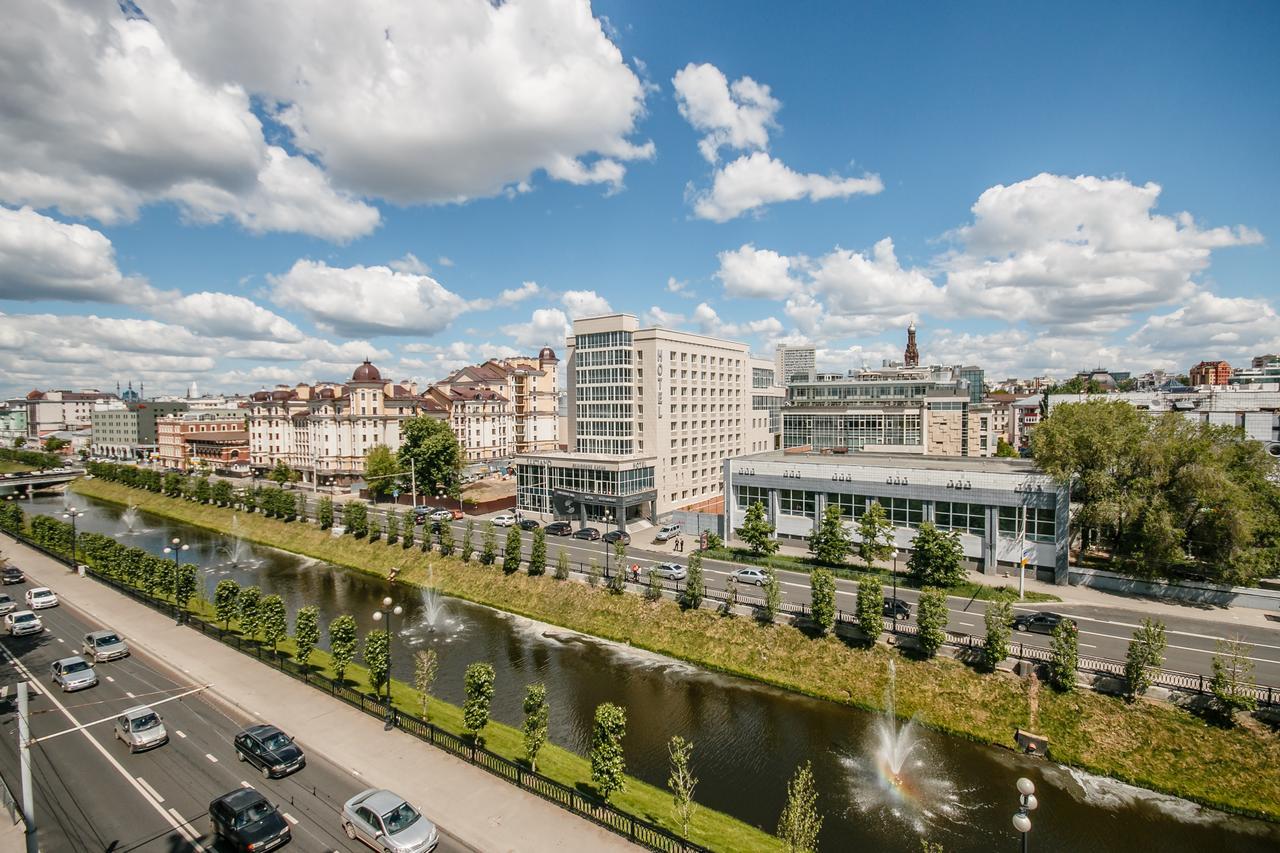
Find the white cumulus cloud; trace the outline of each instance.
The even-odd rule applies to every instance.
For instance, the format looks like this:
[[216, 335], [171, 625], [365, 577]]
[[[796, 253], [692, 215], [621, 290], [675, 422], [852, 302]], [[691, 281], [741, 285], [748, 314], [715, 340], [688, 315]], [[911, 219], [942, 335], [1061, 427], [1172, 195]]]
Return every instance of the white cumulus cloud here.
[[680, 114], [696, 129], [705, 133], [699, 144], [699, 150], [708, 162], [716, 163], [720, 147], [726, 146], [741, 150], [751, 149], [764, 150], [768, 144], [770, 127], [776, 127], [775, 116], [781, 105], [771, 94], [769, 87], [747, 77], [742, 77], [730, 84], [722, 71], [713, 65], [690, 63], [674, 75], [673, 82]]
[[557, 308], [541, 308], [533, 311], [530, 321], [524, 323], [510, 324], [502, 327], [502, 331], [522, 347], [531, 350], [539, 349], [545, 345], [557, 350], [563, 346], [564, 342], [571, 332], [570, 320], [564, 311]]
[[613, 312], [610, 304], [606, 299], [593, 290], [572, 290], [564, 293], [561, 300], [571, 319], [608, 314]]
[[695, 216], [717, 222], [725, 222], [773, 203], [805, 199], [816, 201], [860, 195], [876, 195], [884, 189], [878, 174], [855, 177], [799, 173], [765, 152], [755, 152], [740, 157], [716, 172], [710, 189], [694, 191], [691, 196]]
[[780, 299], [792, 293], [800, 283], [792, 277], [793, 262], [791, 258], [768, 249], [758, 249], [749, 243], [735, 249], [718, 253], [719, 268], [714, 276], [723, 283], [726, 295], [733, 297], [763, 298]]

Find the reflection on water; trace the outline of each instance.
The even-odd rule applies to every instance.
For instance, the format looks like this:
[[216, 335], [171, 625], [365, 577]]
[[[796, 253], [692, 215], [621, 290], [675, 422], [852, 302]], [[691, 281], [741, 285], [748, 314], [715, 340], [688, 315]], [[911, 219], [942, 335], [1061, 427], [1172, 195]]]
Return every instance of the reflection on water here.
[[[1280, 828], [1205, 811], [1191, 804], [936, 733], [920, 727], [796, 695], [706, 671], [667, 658], [413, 588], [397, 587], [392, 593], [405, 611], [393, 649], [392, 668], [397, 677], [413, 682], [412, 650], [430, 643], [439, 652], [438, 696], [461, 705], [464, 667], [477, 660], [489, 661], [497, 671], [493, 718], [519, 726], [525, 685], [545, 681], [551, 705], [550, 740], [585, 755], [589, 746], [594, 707], [601, 702], [615, 702], [628, 710], [627, 770], [653, 785], [666, 787], [668, 738], [677, 733], [693, 741], [698, 801], [772, 832], [785, 799], [785, 785], [799, 763], [811, 759], [825, 819], [821, 847], [830, 850], [918, 851], [921, 832], [953, 853], [1014, 849], [1018, 841], [1010, 820], [1018, 802], [1014, 781], [1023, 774], [1035, 781], [1041, 806], [1034, 814], [1033, 840], [1040, 850], [1139, 851], [1156, 849], [1173, 853], [1208, 850], [1259, 851], [1280, 849]], [[203, 567], [207, 596], [223, 577], [282, 596], [291, 614], [304, 605], [317, 606], [323, 627], [337, 614], [353, 614], [363, 633], [375, 627], [371, 614], [389, 590], [387, 582], [246, 542], [246, 559], [228, 560], [224, 536], [142, 513], [127, 543], [158, 552], [173, 535], [192, 545], [191, 561]], [[79, 498], [86, 511], [79, 528], [112, 534], [121, 530], [123, 507]], [[60, 497], [24, 502], [24, 508], [59, 515]], [[879, 753], [897, 757], [883, 765]]]

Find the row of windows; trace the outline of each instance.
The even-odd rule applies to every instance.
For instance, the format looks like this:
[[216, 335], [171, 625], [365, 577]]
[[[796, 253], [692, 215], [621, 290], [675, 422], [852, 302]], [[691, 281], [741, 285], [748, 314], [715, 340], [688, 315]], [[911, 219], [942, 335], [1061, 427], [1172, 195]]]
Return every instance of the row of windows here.
[[752, 367], [752, 383], [754, 388], [764, 388], [774, 386], [774, 372], [772, 369]]
[[827, 404], [839, 401], [856, 399], [861, 400], [889, 399], [893, 400], [922, 399], [927, 392], [936, 388], [937, 384], [931, 381], [923, 381], [919, 383], [903, 384], [888, 384], [876, 382], [843, 383], [824, 386], [801, 384], [793, 386], [791, 390], [793, 400], [798, 404], [809, 402], [817, 404]]
[[631, 365], [633, 353], [632, 349], [603, 349], [605, 350], [583, 352], [575, 355], [575, 366], [579, 368], [620, 365]]
[[628, 439], [584, 438], [579, 438], [576, 443], [575, 451], [580, 453], [610, 455], [625, 455], [633, 452], [633, 442]]
[[921, 445], [923, 436], [921, 416], [917, 413], [867, 413], [854, 415], [838, 414], [789, 413], [784, 411], [782, 415], [784, 447], [812, 446], [815, 451], [840, 447], [854, 449], [872, 445]]
[[935, 523], [940, 529], [949, 530], [956, 530], [977, 535], [984, 535], [986, 530], [985, 515], [985, 506], [980, 504], [940, 501], [935, 503]]
[[612, 400], [632, 400], [632, 385], [607, 385], [605, 386], [580, 386], [575, 389], [576, 399], [581, 402]]
[[1056, 523], [1056, 515], [1053, 509], [1029, 507], [1001, 507], [999, 513], [999, 529], [1001, 534], [1013, 537], [1020, 537], [1025, 524], [1025, 534], [1028, 541], [1051, 543], [1055, 541]]
[[605, 332], [575, 335], [575, 342], [577, 350], [592, 349], [598, 349], [610, 347], [625, 347], [630, 348], [632, 344], [632, 336], [630, 332], [622, 331]]
[[633, 432], [633, 425], [632, 421], [614, 420], [579, 420], [576, 425], [577, 436], [631, 436]]
[[632, 369], [625, 367], [612, 367], [610, 368], [595, 368], [581, 369], [577, 371], [577, 382], [578, 386], [590, 384], [632, 384]]
[[631, 404], [627, 403], [579, 403], [577, 407], [577, 415], [578, 419], [591, 418], [610, 418], [631, 419], [636, 414], [642, 414], [642, 409], [635, 413]]

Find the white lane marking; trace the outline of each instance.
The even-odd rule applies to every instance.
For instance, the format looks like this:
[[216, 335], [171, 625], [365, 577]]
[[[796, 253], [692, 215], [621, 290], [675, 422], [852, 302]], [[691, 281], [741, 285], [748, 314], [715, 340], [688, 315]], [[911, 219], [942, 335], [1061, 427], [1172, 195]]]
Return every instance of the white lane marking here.
[[253, 787], [247, 781], [241, 780], [240, 784], [242, 787], [247, 789]]
[[213, 763], [218, 763], [218, 759], [212, 754], [206, 753], [205, 757]]
[[294, 818], [290, 813], [285, 812], [281, 815], [293, 825], [297, 825], [299, 823], [298, 819]]
[[974, 627], [975, 623], [958, 620], [957, 621], [958, 624], [968, 627]]
[[110, 683], [114, 683], [115, 679], [111, 676], [107, 675], [109, 676], [106, 676], [106, 680]]
[[159, 803], [164, 803], [165, 800], [143, 777], [139, 776], [136, 778], [139, 784], [146, 789], [149, 794]]
[[[191, 827], [190, 821], [186, 820], [175, 808], [169, 808], [168, 811], [171, 816], [179, 822], [179, 831], [182, 831], [182, 827]], [[199, 844], [198, 839], [201, 834], [192, 828], [186, 831], [195, 835], [197, 839], [196, 844], [197, 849], [204, 850], [205, 848]]]
[[136, 698], [134, 693], [127, 691], [126, 690], [125, 695], [130, 698]]
[[55, 639], [58, 643], [62, 643], [66, 642], [62, 639], [64, 638], [56, 637]]
[[1086, 648], [1098, 648], [1094, 645], [1085, 643], [1078, 643], [1079, 646]]
[[184, 739], [187, 738], [186, 734], [180, 730], [175, 730], [175, 732], [179, 737]]

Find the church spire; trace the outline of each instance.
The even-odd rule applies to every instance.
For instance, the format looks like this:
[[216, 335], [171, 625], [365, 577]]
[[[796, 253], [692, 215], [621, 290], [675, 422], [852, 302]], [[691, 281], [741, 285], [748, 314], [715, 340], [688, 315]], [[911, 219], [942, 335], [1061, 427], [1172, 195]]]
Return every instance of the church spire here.
[[916, 328], [914, 322], [909, 324], [907, 331], [907, 342], [904, 354], [904, 365], [907, 367], [914, 367], [918, 366], [919, 360], [919, 354], [916, 339]]

